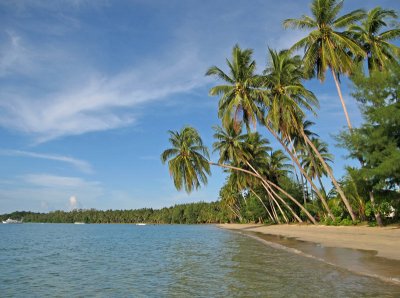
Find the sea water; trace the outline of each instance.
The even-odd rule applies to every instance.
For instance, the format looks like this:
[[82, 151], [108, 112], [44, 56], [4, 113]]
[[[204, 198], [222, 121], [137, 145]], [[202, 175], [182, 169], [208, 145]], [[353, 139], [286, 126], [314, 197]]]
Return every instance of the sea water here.
[[20, 225], [0, 225], [0, 297], [400, 297], [400, 286], [384, 282], [378, 279], [355, 274], [322, 262], [268, 246], [259, 241], [241, 234], [219, 229], [210, 225], [148, 225], [144, 226], [111, 224], [106, 225], [42, 224], [24, 224]]

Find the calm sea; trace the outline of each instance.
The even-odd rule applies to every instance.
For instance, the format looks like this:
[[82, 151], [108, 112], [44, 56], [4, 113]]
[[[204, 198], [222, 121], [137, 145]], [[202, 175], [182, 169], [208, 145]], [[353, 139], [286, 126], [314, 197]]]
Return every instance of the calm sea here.
[[2, 224], [0, 230], [0, 297], [262, 297], [400, 297], [400, 287], [373, 278], [356, 275], [321, 262], [267, 246], [259, 241], [237, 233], [219, 229], [213, 226], [167, 225], [142, 226], [128, 225], [29, 224], [8, 225]]

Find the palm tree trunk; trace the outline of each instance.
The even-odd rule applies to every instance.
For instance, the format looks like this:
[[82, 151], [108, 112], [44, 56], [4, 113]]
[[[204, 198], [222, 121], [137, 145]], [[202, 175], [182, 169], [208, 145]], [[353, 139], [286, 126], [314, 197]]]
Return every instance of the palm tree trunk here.
[[277, 185], [270, 181], [265, 180], [263, 177], [252, 172], [247, 170], [232, 166], [223, 164], [220, 164], [209, 161], [208, 164], [216, 166], [226, 168], [243, 172], [258, 178], [262, 180], [265, 183], [273, 186], [277, 189], [283, 193], [291, 200], [297, 205], [298, 205], [301, 210], [305, 213], [313, 224], [317, 224], [316, 220], [312, 217], [312, 215], [306, 210], [304, 206], [303, 206], [295, 199], [289, 194]]
[[253, 171], [262, 181], [261, 181], [264, 187], [267, 191], [269, 194], [268, 188], [274, 196], [277, 198], [284, 204], [286, 208], [290, 210], [293, 215], [299, 222], [303, 222], [297, 215], [289, 205], [273, 190], [267, 183], [268, 182], [264, 182], [264, 180], [254, 167], [247, 161], [245, 161], [246, 163]]
[[254, 190], [250, 188], [250, 191], [256, 196], [263, 206], [267, 212], [269, 216], [272, 221], [272, 222], [276, 222], [275, 221], [270, 212], [266, 206], [263, 201], [257, 194]]
[[280, 187], [272, 182], [269, 181], [268, 184], [274, 187], [278, 190], [280, 191], [285, 195], [292, 201], [305, 213], [312, 223], [316, 225], [317, 223], [313, 216], [309, 213], [307, 209], [302, 205], [294, 198], [288, 193]]
[[285, 214], [278, 202], [276, 200], [274, 196], [264, 184], [262, 183], [270, 198], [277, 206], [286, 223], [288, 223], [288, 219]]
[[327, 196], [327, 194], [322, 182], [321, 178], [318, 172], [317, 173], [317, 177], [322, 190], [325, 195], [326, 198]]
[[[306, 203], [307, 194], [304, 187], [304, 181], [303, 176], [304, 175], [300, 174], [301, 180], [301, 182], [300, 181], [298, 175], [296, 167], [294, 162], [292, 159], [292, 163], [295, 173], [298, 184], [302, 183], [301, 184], [302, 186], [302, 192], [303, 194], [304, 206]], [[298, 155], [293, 142], [289, 135], [289, 141], [290, 141], [292, 145], [292, 150], [294, 155], [298, 160]]]
[[375, 218], [376, 218], [377, 223], [379, 227], [383, 227], [383, 224], [380, 212], [376, 210], [376, 206], [374, 197], [373, 192], [374, 191], [370, 191], [369, 194]]
[[279, 225], [280, 223], [281, 225], [281, 222], [278, 216], [275, 208], [273, 203], [274, 203], [270, 197], [269, 199], [269, 203], [271, 207], [271, 209], [274, 215], [275, 219]]
[[[266, 185], [270, 190], [284, 205], [292, 214], [299, 223], [303, 223], [302, 219], [298, 216], [290, 206], [291, 205], [288, 205], [286, 201], [273, 190], [271, 186], [267, 185]], [[263, 181], [262, 183], [264, 184]]]
[[336, 220], [332, 213], [325, 199], [320, 192], [316, 186], [301, 166], [298, 160], [287, 147], [284, 143], [273, 130], [267, 123], [265, 125], [270, 132], [278, 141], [296, 164], [299, 169], [304, 176], [309, 182], [311, 186], [317, 194], [324, 206], [326, 211], [327, 211], [329, 216], [332, 220]]
[[331, 170], [327, 165], [325, 161], [322, 157], [319, 152], [314, 145], [306, 135], [302, 129], [301, 133], [304, 139], [316, 154], [321, 163], [337, 190], [349, 213], [353, 221], [357, 221], [351, 206], [340, 186], [333, 175]]
[[238, 216], [240, 223], [242, 220], [242, 216], [241, 218], [240, 214], [237, 213], [232, 206], [228, 205], [228, 206], [235, 215], [237, 218]]
[[336, 73], [332, 67], [331, 70], [336, 86], [339, 97], [343, 108], [348, 126], [350, 131], [352, 130], [352, 126], [350, 120], [345, 102], [344, 101], [341, 90], [340, 85], [337, 78]]

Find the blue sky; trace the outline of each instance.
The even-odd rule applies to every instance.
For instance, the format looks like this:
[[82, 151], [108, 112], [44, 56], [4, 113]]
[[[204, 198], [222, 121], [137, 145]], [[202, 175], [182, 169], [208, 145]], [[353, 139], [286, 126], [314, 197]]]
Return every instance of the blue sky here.
[[[233, 45], [239, 43], [241, 47], [254, 49], [254, 55], [260, 72], [267, 62], [267, 46], [278, 49], [287, 48], [302, 36], [304, 32], [282, 29], [282, 20], [308, 13], [309, 0], [289, 1], [188, 0], [86, 1], [82, 0], [60, 1], [5, 1], [0, 3], [0, 214], [17, 210], [46, 211], [58, 209], [68, 210], [72, 208], [125, 209], [148, 207], [157, 208], [185, 202], [216, 200], [225, 177], [219, 169], [215, 169], [207, 187], [190, 195], [175, 190], [166, 167], [161, 164], [159, 155], [168, 145], [167, 129], [176, 130], [187, 124], [197, 127], [207, 145], [213, 144], [211, 126], [219, 123], [217, 116], [217, 98], [208, 97], [208, 91], [216, 82], [203, 75], [209, 66], [217, 65], [225, 69], [225, 58], [230, 56]], [[311, 81], [306, 84], [318, 96], [321, 106], [315, 128], [322, 138], [330, 144], [330, 149], [336, 156], [334, 171], [337, 176], [343, 174], [344, 165], [352, 163], [344, 158], [345, 152], [335, 147], [331, 136], [344, 127], [345, 121], [332, 79], [328, 75], [326, 82]], [[346, 0], [344, 11], [360, 8], [368, 9], [378, 4], [383, 7], [399, 10], [400, 2], [393, 0]], [[342, 84], [353, 124], [358, 125], [361, 120], [357, 106], [348, 94], [348, 81], [343, 79]]]

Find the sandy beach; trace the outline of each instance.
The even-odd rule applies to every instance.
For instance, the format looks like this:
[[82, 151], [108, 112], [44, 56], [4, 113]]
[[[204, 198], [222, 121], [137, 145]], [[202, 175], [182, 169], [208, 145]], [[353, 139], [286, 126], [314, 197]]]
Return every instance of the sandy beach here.
[[400, 227], [396, 226], [380, 228], [363, 226], [324, 226], [302, 225], [276, 225], [268, 226], [256, 224], [220, 224], [219, 227], [226, 229], [248, 231], [271, 235], [278, 235], [316, 243], [320, 244], [324, 246], [333, 247], [349, 248], [363, 250], [376, 251], [377, 256], [395, 260], [400, 260]]

